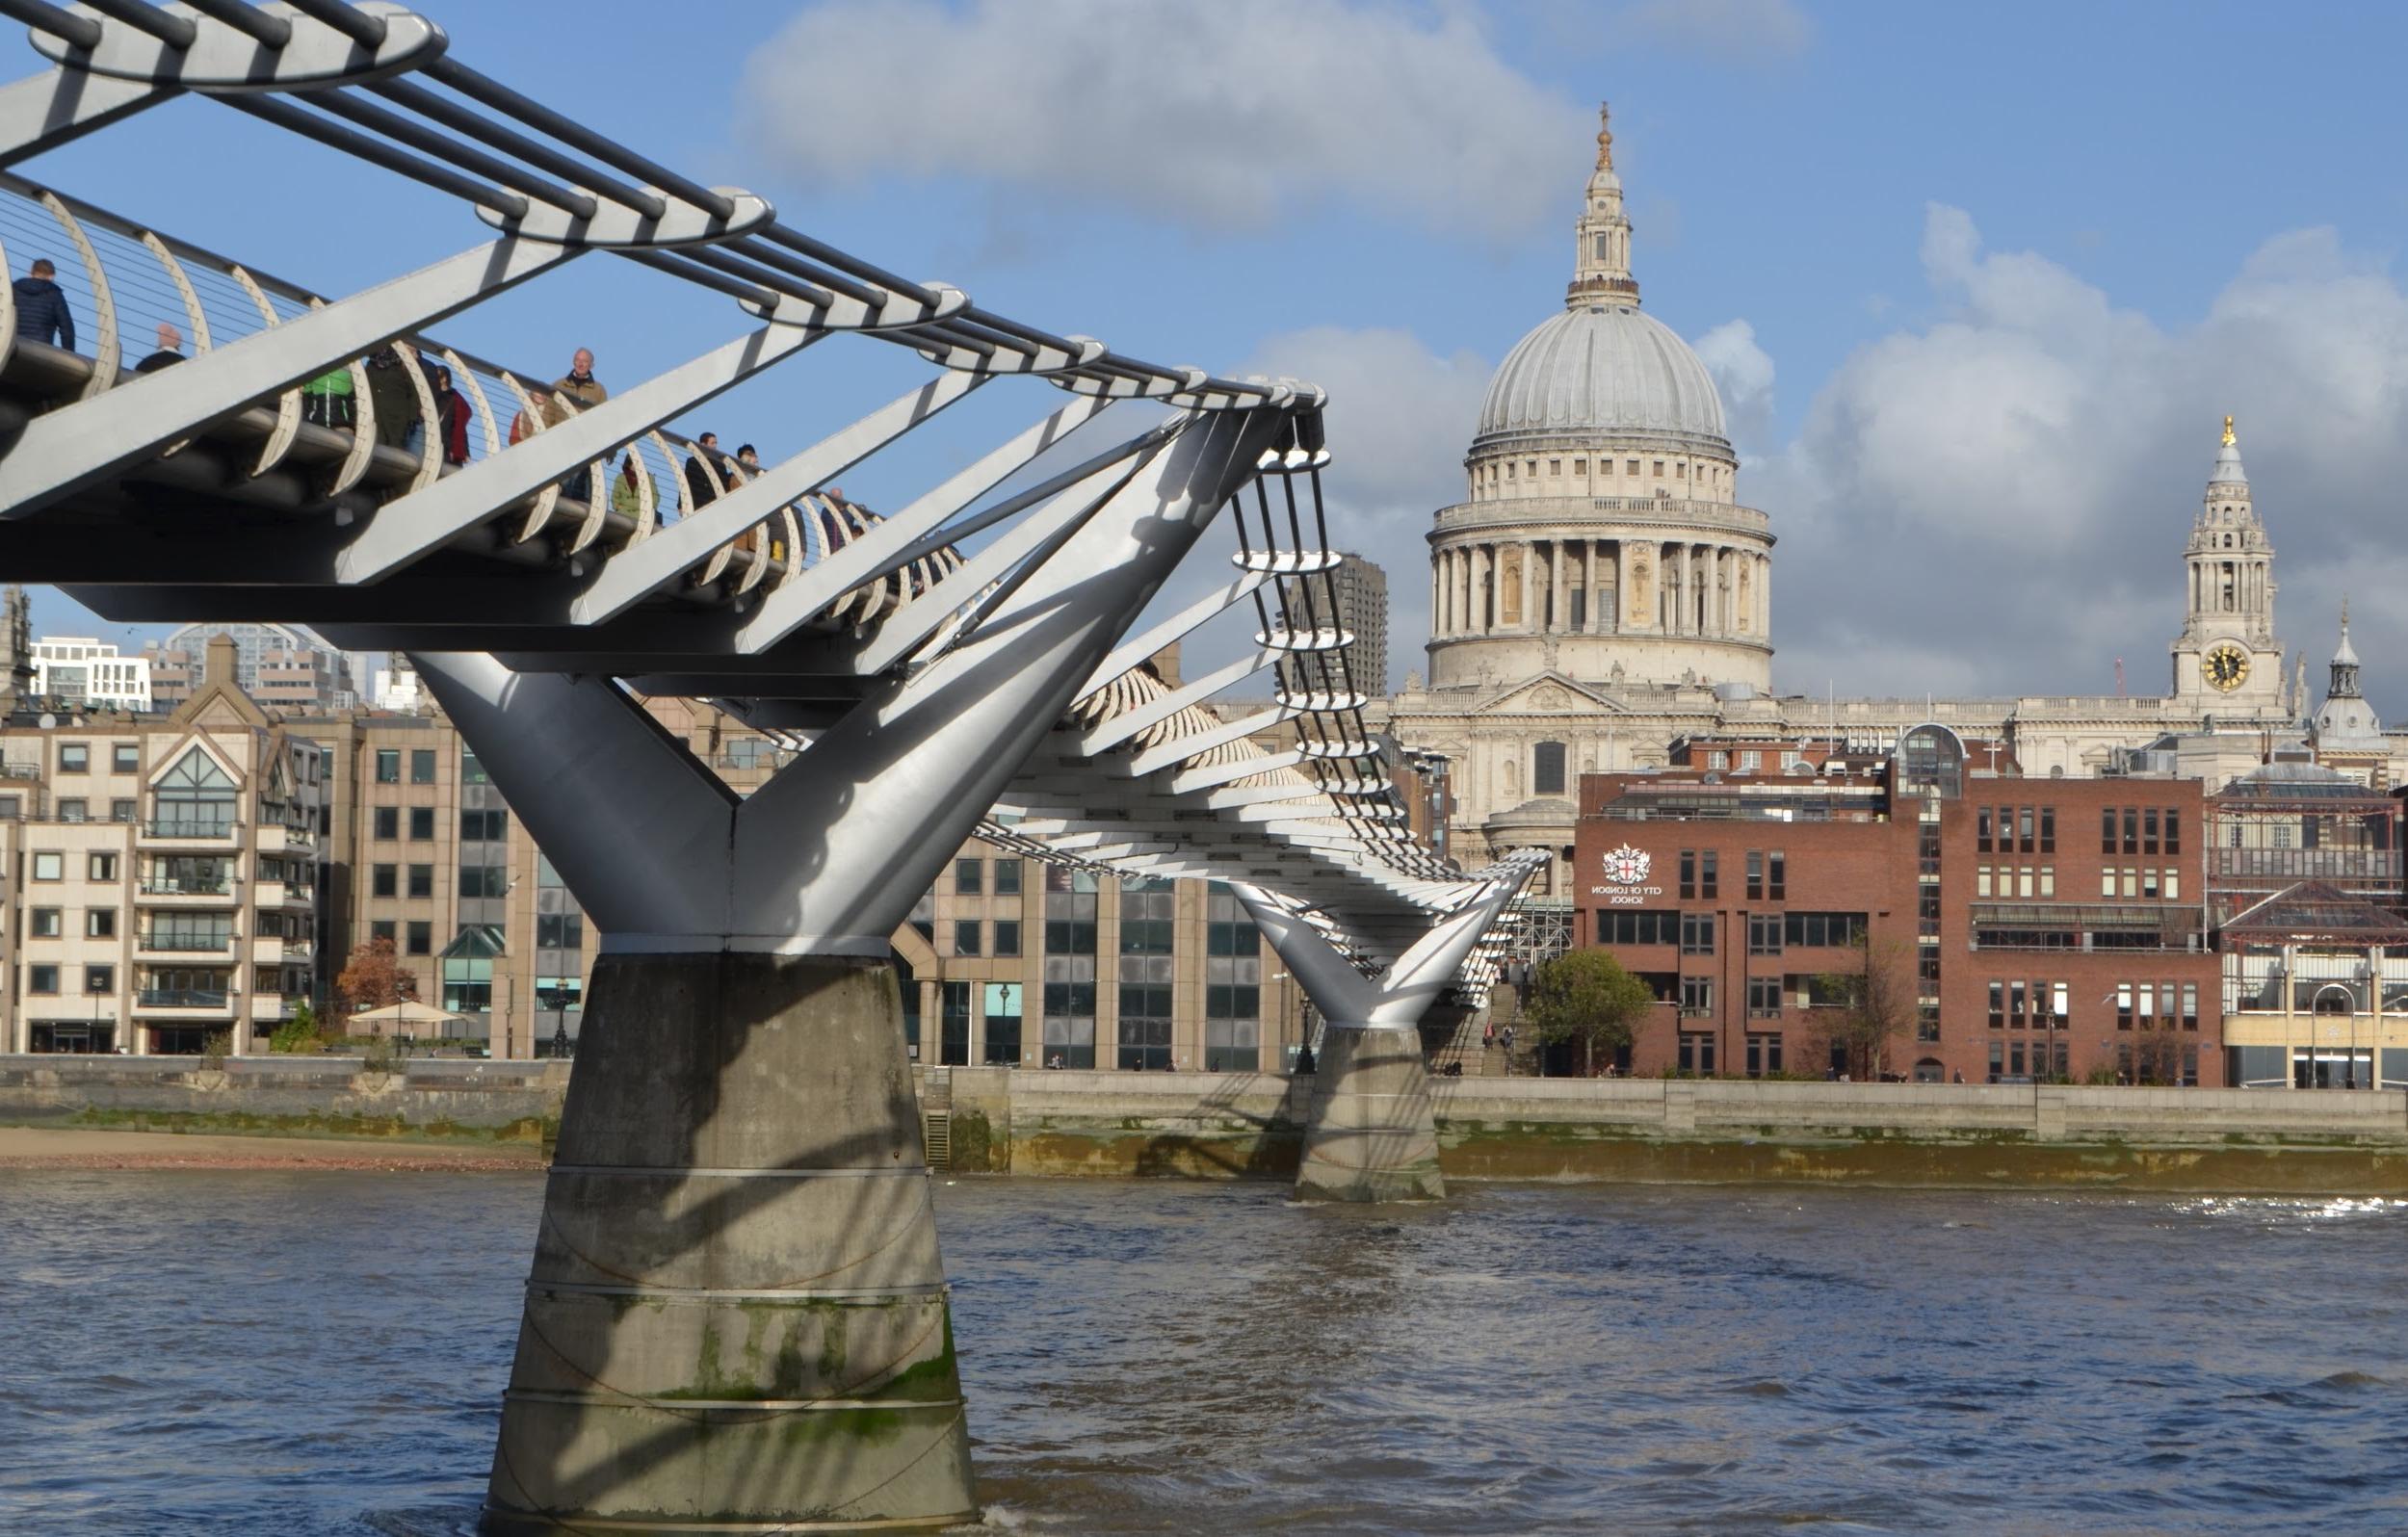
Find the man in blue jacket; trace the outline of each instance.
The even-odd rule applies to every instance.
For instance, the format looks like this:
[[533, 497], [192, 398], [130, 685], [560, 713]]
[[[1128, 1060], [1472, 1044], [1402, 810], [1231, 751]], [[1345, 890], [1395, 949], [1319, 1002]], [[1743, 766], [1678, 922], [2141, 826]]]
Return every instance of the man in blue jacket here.
[[13, 283], [16, 336], [75, 350], [74, 325], [65, 295], [54, 279], [55, 270], [49, 259], [37, 259], [31, 266], [29, 275]]

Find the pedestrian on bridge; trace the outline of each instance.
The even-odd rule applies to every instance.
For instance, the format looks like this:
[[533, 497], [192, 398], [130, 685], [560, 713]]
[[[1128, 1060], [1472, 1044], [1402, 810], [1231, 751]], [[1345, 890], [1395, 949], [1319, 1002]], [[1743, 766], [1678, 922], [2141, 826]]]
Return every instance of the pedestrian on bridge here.
[[693, 451], [686, 462], [683, 473], [686, 483], [686, 511], [690, 514], [715, 501], [720, 493], [720, 482], [725, 476], [725, 462], [718, 453], [716, 433], [705, 431], [694, 440]]
[[594, 355], [589, 349], [579, 348], [573, 354], [571, 371], [550, 386], [552, 397], [546, 410], [546, 425], [557, 426], [577, 412], [596, 406], [607, 401], [609, 391], [593, 377]]
[[65, 293], [55, 281], [55, 268], [47, 258], [33, 261], [28, 275], [13, 283], [16, 336], [74, 351], [76, 344], [74, 323]]
[[136, 374], [149, 374], [188, 360], [183, 351], [184, 339], [178, 327], [171, 324], [163, 322], [156, 326], [156, 350], [142, 359], [135, 367]]
[[469, 457], [468, 426], [474, 415], [473, 408], [461, 393], [454, 389], [452, 374], [448, 367], [438, 366], [430, 369], [430, 383], [435, 399], [437, 417], [443, 430], [443, 458], [448, 465], [464, 465]]

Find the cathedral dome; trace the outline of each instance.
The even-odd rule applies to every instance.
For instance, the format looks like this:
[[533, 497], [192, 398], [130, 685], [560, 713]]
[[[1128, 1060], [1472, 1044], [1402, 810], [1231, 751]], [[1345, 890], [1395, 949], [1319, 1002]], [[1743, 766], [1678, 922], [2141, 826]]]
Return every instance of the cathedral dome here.
[[1674, 331], [1632, 304], [1598, 304], [1571, 307], [1536, 326], [1510, 352], [1491, 380], [1473, 446], [1474, 453], [1528, 435], [1597, 437], [1630, 435], [1685, 439], [1705, 452], [1730, 454], [1719, 396], [1701, 359]]

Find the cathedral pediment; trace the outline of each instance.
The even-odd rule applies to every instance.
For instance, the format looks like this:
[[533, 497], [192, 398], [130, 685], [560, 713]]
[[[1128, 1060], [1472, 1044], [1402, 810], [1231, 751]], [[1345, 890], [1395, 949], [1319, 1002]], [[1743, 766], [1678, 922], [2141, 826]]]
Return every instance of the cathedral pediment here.
[[1550, 669], [1520, 684], [1508, 687], [1469, 713], [1479, 716], [1506, 715], [1629, 714], [1627, 708], [1603, 691]]

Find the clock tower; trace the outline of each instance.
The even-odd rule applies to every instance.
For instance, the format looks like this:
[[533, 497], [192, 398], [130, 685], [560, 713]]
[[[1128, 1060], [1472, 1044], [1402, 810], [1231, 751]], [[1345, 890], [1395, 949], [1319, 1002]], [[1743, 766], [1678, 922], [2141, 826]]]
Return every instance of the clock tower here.
[[2173, 693], [2178, 700], [2212, 715], [2260, 716], [2280, 714], [2283, 704], [2282, 653], [2273, 632], [2272, 547], [2255, 512], [2231, 418], [2225, 418], [2222, 444], [2186, 551], [2186, 607], [2185, 628], [2172, 645]]

